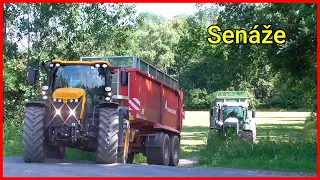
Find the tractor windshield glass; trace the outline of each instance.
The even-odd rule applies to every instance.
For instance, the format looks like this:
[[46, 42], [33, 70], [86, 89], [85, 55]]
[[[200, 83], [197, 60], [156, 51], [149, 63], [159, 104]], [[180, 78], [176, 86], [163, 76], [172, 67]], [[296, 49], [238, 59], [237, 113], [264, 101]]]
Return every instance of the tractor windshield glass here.
[[234, 111], [235, 112], [237, 117], [241, 119], [243, 118], [243, 113], [242, 108], [237, 106], [238, 107], [225, 107], [224, 111], [223, 112], [223, 116], [224, 118], [222, 119], [227, 119], [230, 115], [230, 113]]
[[54, 85], [54, 89], [61, 88], [80, 88], [84, 89], [87, 93], [98, 94], [104, 93], [105, 83], [105, 79], [103, 71], [99, 68], [91, 68], [91, 66], [81, 65], [70, 65], [66, 66], [61, 66], [57, 71]]

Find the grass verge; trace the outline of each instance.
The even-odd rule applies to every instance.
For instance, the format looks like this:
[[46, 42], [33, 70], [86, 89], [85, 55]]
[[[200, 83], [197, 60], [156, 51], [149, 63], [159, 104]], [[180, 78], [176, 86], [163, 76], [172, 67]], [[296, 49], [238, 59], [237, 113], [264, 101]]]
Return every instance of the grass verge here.
[[255, 144], [244, 141], [238, 137], [227, 138], [221, 136], [216, 133], [212, 134], [208, 140], [208, 144], [203, 147], [200, 151], [200, 159], [197, 165], [199, 166], [214, 167], [222, 167], [246, 169], [274, 170], [292, 172], [301, 172], [316, 173], [316, 150], [317, 146], [315, 140], [315, 128], [316, 130], [315, 122], [312, 122], [305, 125], [303, 124], [292, 124], [288, 125], [272, 124], [261, 125], [257, 130], [260, 136], [259, 138], [259, 142]]

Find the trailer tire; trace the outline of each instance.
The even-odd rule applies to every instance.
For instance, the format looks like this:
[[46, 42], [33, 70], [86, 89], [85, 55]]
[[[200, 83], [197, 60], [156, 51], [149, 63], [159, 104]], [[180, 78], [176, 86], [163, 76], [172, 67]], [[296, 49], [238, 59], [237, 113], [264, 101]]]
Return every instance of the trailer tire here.
[[174, 135], [170, 138], [171, 149], [170, 147], [170, 159], [169, 166], [177, 166], [179, 162], [180, 152], [180, 140], [178, 136]]
[[168, 135], [164, 133], [162, 139], [162, 146], [160, 147], [147, 147], [146, 150], [147, 162], [148, 164], [152, 164], [168, 166], [170, 161], [170, 139]]
[[45, 154], [44, 133], [44, 122], [46, 114], [46, 110], [45, 107], [40, 107], [30, 106], [26, 108], [24, 121], [23, 134], [23, 155], [24, 161], [28, 163], [37, 162], [43, 162], [45, 158]]
[[113, 108], [109, 108], [108, 107], [104, 108], [100, 108], [99, 111], [99, 124], [98, 139], [97, 158], [97, 162], [103, 164], [110, 164], [115, 163], [117, 162], [118, 148], [118, 141], [119, 141], [118, 137], [119, 131], [119, 117], [117, 109]]

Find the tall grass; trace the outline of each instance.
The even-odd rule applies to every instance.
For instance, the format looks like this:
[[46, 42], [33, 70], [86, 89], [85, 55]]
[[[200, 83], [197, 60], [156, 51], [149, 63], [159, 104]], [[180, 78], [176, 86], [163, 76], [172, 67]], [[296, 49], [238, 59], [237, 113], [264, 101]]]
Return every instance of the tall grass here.
[[276, 170], [280, 171], [307, 172], [316, 173], [316, 149], [317, 147], [315, 139], [315, 120], [306, 124], [305, 127], [298, 136], [293, 136], [284, 140], [280, 135], [278, 138], [272, 138], [268, 137], [260, 139], [258, 143], [253, 143], [243, 140], [236, 136], [232, 137], [226, 137], [222, 136], [217, 133], [213, 133], [209, 136], [207, 145], [204, 146], [200, 151], [200, 159], [198, 165], [202, 166], [223, 167], [236, 168], [253, 169]]

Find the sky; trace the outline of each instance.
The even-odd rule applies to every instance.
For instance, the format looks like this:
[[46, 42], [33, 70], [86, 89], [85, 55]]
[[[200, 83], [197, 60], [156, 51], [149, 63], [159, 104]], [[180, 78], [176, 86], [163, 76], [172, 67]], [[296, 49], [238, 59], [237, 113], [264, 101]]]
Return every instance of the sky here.
[[197, 11], [196, 6], [195, 8], [195, 3], [138, 3], [140, 4], [136, 4], [137, 14], [141, 13], [142, 12], [152, 12], [156, 14], [161, 15], [169, 19], [172, 19], [175, 15], [184, 14], [190, 15]]

